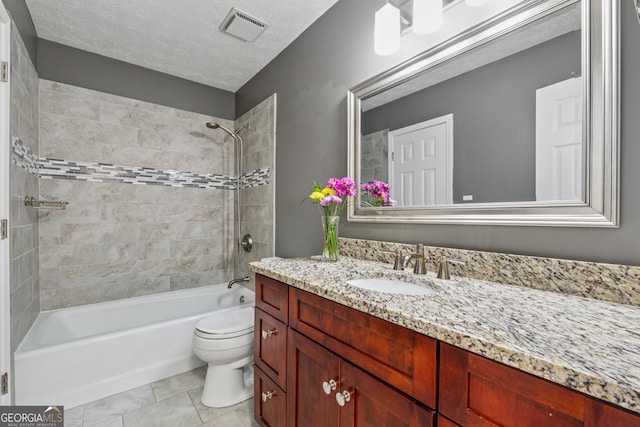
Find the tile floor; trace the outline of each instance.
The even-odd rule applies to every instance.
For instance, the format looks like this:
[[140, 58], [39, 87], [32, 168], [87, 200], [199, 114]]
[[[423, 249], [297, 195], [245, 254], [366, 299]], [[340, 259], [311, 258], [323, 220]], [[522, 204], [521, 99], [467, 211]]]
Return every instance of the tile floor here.
[[65, 410], [65, 427], [197, 427], [258, 427], [253, 418], [253, 398], [237, 405], [225, 408], [210, 408], [203, 405], [200, 400], [206, 367], [196, 369], [77, 407]]

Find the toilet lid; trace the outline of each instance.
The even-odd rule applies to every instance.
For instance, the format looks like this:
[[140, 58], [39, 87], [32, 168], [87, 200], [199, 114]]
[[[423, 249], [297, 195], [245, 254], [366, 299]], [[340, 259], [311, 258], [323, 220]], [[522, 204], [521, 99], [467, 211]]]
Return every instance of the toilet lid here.
[[253, 307], [246, 307], [239, 310], [234, 310], [218, 312], [199, 321], [195, 327], [198, 331], [213, 335], [224, 335], [235, 334], [247, 331], [252, 331], [254, 326], [254, 311]]

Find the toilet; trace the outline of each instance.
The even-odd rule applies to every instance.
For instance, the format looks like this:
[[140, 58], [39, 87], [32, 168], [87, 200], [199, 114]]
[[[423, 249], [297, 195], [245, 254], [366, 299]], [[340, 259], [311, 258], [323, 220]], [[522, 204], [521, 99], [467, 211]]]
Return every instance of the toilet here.
[[218, 408], [230, 406], [248, 399], [253, 396], [253, 369], [254, 307], [245, 307], [237, 310], [223, 311], [214, 314], [199, 321], [196, 326], [193, 337], [193, 349], [196, 355], [208, 364], [201, 400], [205, 406]]

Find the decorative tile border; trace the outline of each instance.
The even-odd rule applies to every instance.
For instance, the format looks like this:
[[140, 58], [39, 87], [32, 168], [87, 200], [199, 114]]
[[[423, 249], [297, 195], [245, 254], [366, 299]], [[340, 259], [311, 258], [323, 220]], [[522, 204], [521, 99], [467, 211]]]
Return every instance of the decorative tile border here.
[[12, 162], [25, 170], [30, 173], [37, 176], [39, 175], [38, 170], [39, 168], [38, 163], [38, 159], [29, 148], [25, 146], [19, 138], [12, 138]]
[[270, 181], [269, 170], [268, 168], [261, 168], [243, 174], [242, 183], [242, 188], [248, 188], [260, 186], [269, 184]]
[[[236, 189], [236, 180], [234, 176], [219, 174], [206, 174], [132, 166], [126, 166], [103, 163], [72, 161], [52, 158], [39, 158], [17, 138], [12, 141], [13, 163], [21, 167], [42, 179], [60, 179], [84, 181], [166, 186], [171, 187], [190, 188]], [[264, 168], [245, 173], [242, 179], [242, 188], [246, 188], [269, 184], [269, 168]]]
[[[558, 259], [479, 251], [425, 246], [425, 254], [428, 271], [437, 271], [439, 259], [443, 256], [460, 259], [466, 262], [466, 265], [450, 264], [450, 274], [499, 283], [523, 286], [536, 289], [580, 296], [611, 302], [640, 306], [640, 266], [631, 266]], [[386, 251], [402, 250], [404, 254], [415, 252], [415, 245], [345, 238], [340, 237], [339, 242], [341, 255], [367, 260], [379, 261], [393, 264], [394, 254]]]

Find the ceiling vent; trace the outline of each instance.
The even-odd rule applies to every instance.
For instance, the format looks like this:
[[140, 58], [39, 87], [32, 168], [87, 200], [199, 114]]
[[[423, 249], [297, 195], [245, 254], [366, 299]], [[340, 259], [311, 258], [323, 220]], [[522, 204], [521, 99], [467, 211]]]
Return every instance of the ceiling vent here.
[[220, 30], [244, 41], [251, 42], [255, 41], [260, 34], [268, 27], [268, 24], [250, 15], [235, 8], [232, 8], [220, 26]]

